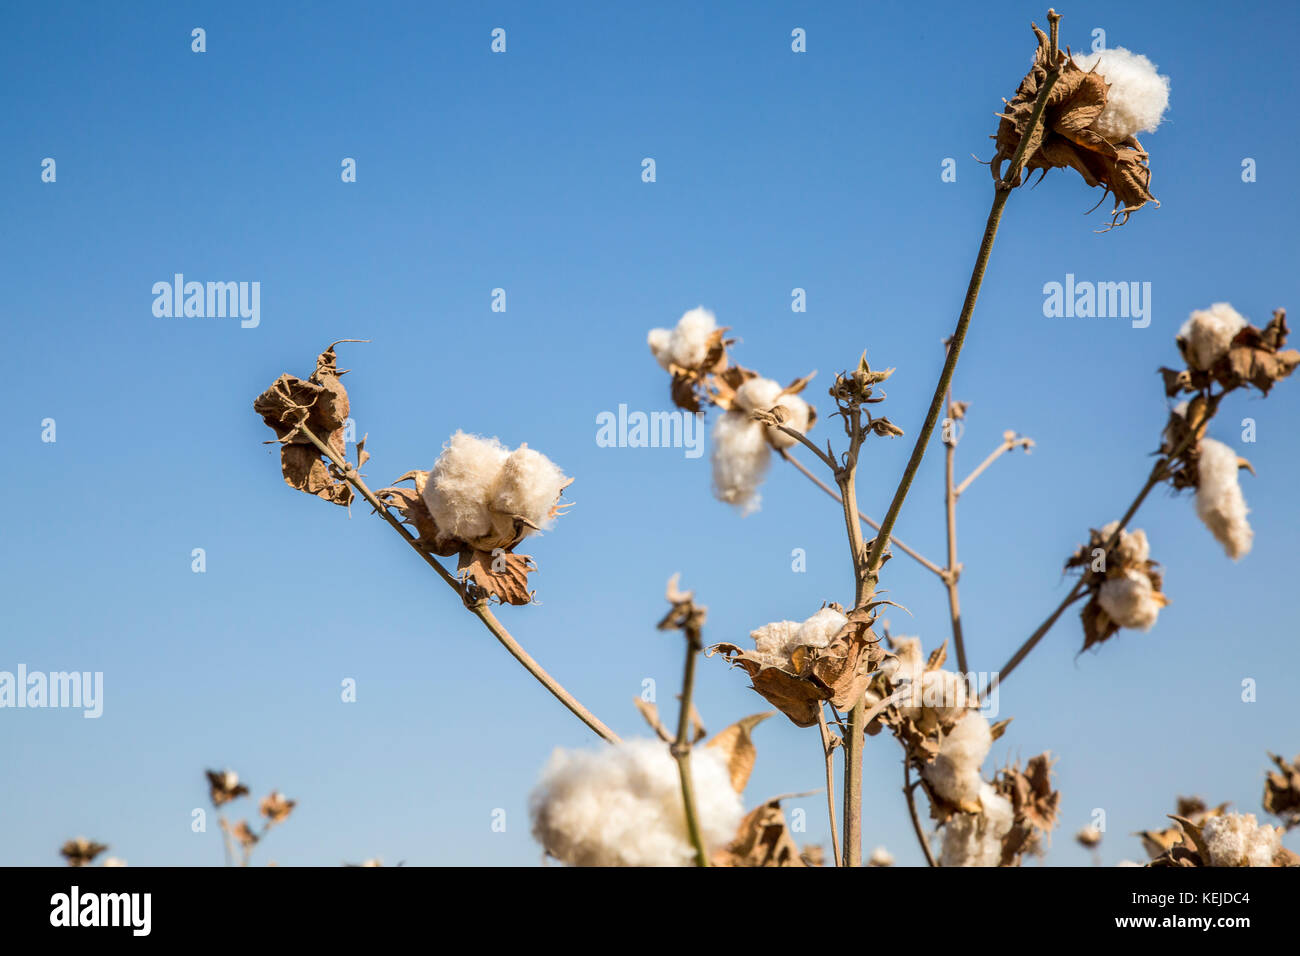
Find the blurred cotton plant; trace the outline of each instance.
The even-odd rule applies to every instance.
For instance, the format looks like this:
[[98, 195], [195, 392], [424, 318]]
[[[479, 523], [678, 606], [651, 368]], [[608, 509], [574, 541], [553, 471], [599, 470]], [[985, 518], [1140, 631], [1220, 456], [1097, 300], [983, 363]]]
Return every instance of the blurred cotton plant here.
[[226, 866], [231, 865], [237, 858], [239, 866], [248, 866], [255, 849], [273, 827], [287, 820], [296, 805], [296, 801], [288, 799], [279, 790], [274, 790], [261, 799], [258, 806], [259, 813], [265, 822], [260, 830], [256, 829], [245, 819], [232, 824], [226, 818], [222, 808], [250, 794], [250, 790], [233, 770], [226, 769], [221, 771], [207, 770], [205, 774], [209, 789], [209, 796], [214, 808], [218, 810], [218, 822], [223, 838]]

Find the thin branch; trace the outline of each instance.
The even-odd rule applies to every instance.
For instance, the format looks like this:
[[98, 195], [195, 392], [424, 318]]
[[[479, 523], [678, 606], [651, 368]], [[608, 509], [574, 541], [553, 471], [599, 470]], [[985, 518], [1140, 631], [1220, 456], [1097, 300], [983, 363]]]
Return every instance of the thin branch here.
[[834, 779], [834, 743], [825, 718], [824, 706], [818, 706], [819, 727], [825, 759], [830, 840], [833, 850], [835, 867], [843, 867], [843, 859], [838, 837], [836, 821]]
[[[957, 558], [956, 519], [956, 504], [959, 491], [954, 486], [954, 466], [956, 439], [949, 428], [942, 438], [945, 448], [945, 499], [947, 550], [947, 568], [943, 579], [948, 597], [951, 625], [958, 666], [961, 673], [969, 673], [962, 626], [958, 582], [960, 571]], [[952, 420], [952, 398], [950, 390], [947, 396], [950, 424]]]
[[[960, 315], [949, 345], [948, 353], [923, 424], [918, 434], [910, 457], [880, 529], [873, 543], [867, 565], [868, 587], [874, 593], [877, 577], [895, 524], [926, 451], [942, 409], [944, 397], [949, 391], [954, 373], [970, 324], [1005, 205], [1015, 185], [1019, 182], [1030, 141], [1034, 139], [1051, 91], [1060, 75], [1057, 51], [1053, 43], [1045, 78], [1039, 91], [1027, 126], [1005, 172], [995, 185], [995, 193]], [[1056, 14], [1052, 10], [1048, 15], [1055, 34]]]
[[[835, 473], [839, 469], [834, 459], [824, 452], [801, 432], [778, 422], [770, 422], [770, 426], [775, 428], [800, 442], [808, 448], [829, 468]], [[780, 451], [784, 456], [784, 450]], [[761, 418], [757, 420], [766, 421]]]
[[904, 785], [903, 790], [916, 836], [929, 866], [938, 867], [923, 830], [916, 808], [914, 796], [914, 788], [911, 781], [910, 764], [908, 757], [904, 754]]
[[677, 736], [670, 748], [678, 767], [688, 834], [695, 850], [697, 867], [708, 867], [710, 863], [701, 832], [695, 800], [690, 758], [692, 746], [691, 735], [692, 700], [697, 656], [703, 648], [699, 630], [688, 625], [685, 629], [687, 646]]
[[[842, 503], [841, 496], [799, 461], [788, 454], [787, 450], [781, 450], [777, 453], [838, 503]], [[894, 536], [890, 543], [915, 560], [928, 570], [942, 578], [945, 571], [934, 562], [926, 558]], [[880, 530], [880, 524], [859, 510], [858, 517], [874, 530]]]
[[1031, 438], [1014, 437], [1004, 438], [1003, 442], [955, 488], [955, 496], [960, 497], [975, 479], [1003, 454], [1018, 447], [1031, 448], [1034, 444]]
[[328, 459], [338, 468], [342, 476], [412, 548], [460, 597], [470, 611], [475, 614], [512, 656], [559, 701], [593, 731], [610, 743], [618, 743], [620, 738], [585, 707], [528, 654], [490, 610], [486, 598], [472, 601], [467, 600], [464, 586], [445, 567], [417, 545], [415, 537], [405, 525], [378, 499], [361, 478], [356, 469], [339, 451], [330, 448], [304, 424], [297, 429]]

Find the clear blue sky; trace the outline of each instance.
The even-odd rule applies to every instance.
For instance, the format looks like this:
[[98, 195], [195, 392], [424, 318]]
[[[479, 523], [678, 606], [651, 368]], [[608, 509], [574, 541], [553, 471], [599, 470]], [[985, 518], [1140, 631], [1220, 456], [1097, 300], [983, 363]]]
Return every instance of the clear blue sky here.
[[[500, 614], [538, 658], [624, 736], [645, 732], [631, 702], [649, 677], [669, 712], [681, 662], [678, 638], [655, 632], [666, 578], [676, 570], [710, 609], [708, 639], [739, 640], [767, 620], [808, 617], [824, 600], [849, 601], [851, 581], [837, 506], [790, 469], [773, 469], [762, 511], [745, 519], [710, 497], [708, 461], [670, 450], [597, 448], [595, 418], [602, 410], [667, 408], [667, 382], [645, 349], [645, 332], [702, 303], [745, 338], [736, 358], [782, 381], [819, 368], [811, 394], [825, 415], [829, 377], [860, 355], [896, 369], [884, 412], [915, 434], [958, 309], [991, 194], [987, 137], [1029, 63], [1041, 2], [924, 11], [909, 4], [146, 4], [9, 4], [0, 12], [4, 313], [0, 369], [6, 421], [0, 669], [104, 671], [105, 713], [0, 710], [0, 863], [53, 864], [61, 840], [84, 832], [134, 865], [219, 863], [219, 835], [190, 833], [190, 810], [207, 805], [203, 768], [232, 766], [260, 793], [278, 786], [301, 804], [260, 853], [283, 863], [328, 865], [378, 856], [390, 863], [535, 864], [526, 795], [552, 747], [598, 744], [515, 664], [380, 521], [287, 490], [251, 400], [282, 370], [306, 374], [316, 353], [337, 337], [374, 340], [342, 348], [359, 432], [369, 433], [375, 484], [430, 464], [457, 427], [539, 447], [574, 476], [572, 513], [534, 545], [540, 605]], [[1274, 5], [1065, 3], [1062, 41], [1086, 50], [1093, 32], [1150, 56], [1174, 84], [1166, 124], [1146, 139], [1160, 201], [1105, 237], [1096, 194], [1066, 171], [1012, 197], [958, 377], [957, 396], [972, 402], [958, 470], [969, 471], [1010, 427], [1039, 442], [1032, 456], [1002, 459], [961, 502], [962, 595], [974, 669], [995, 669], [1066, 592], [1059, 568], [1090, 528], [1118, 516], [1145, 476], [1167, 412], [1156, 368], [1178, 360], [1172, 336], [1191, 309], [1226, 299], [1259, 324], [1276, 305], [1299, 308], [1296, 74], [1279, 48], [1260, 44], [1300, 29], [1295, 9]], [[1152, 634], [1125, 633], [1086, 656], [1071, 613], [1003, 689], [1002, 713], [1016, 718], [989, 762], [1054, 751], [1064, 816], [1049, 863], [1087, 863], [1070, 838], [1097, 807], [1108, 811], [1107, 862], [1142, 856], [1131, 831], [1160, 825], [1180, 792], [1258, 812], [1267, 751], [1300, 751], [1294, 594], [1300, 382], [1284, 382], [1269, 399], [1233, 398], [1211, 432], [1251, 458], [1259, 477], [1242, 477], [1257, 535], [1253, 554], [1233, 565], [1182, 500], [1157, 491], [1141, 513], [1172, 600]], [[154, 317], [150, 287], [179, 271], [194, 279], [260, 281], [262, 323]], [[1042, 286], [1065, 278], [1152, 283], [1153, 322], [1044, 318]], [[763, 726], [747, 802], [822, 785], [817, 735], [774, 720]], [[865, 843], [920, 861], [899, 793], [899, 747], [883, 736], [867, 747]], [[887, 567], [895, 629], [936, 645], [948, 631], [939, 582], [901, 555]], [[905, 542], [942, 555], [941, 458], [935, 446], [897, 528]], [[714, 659], [702, 668], [698, 704], [711, 730], [764, 707], [742, 677]], [[860, 482], [863, 509], [881, 515], [911, 446], [872, 441]], [[807, 841], [826, 837], [822, 797], [809, 797]], [[1258, 442], [1240, 445], [1240, 418], [1256, 419]], [[507, 53], [489, 52], [492, 28], [507, 29]], [[340, 680], [358, 681], [358, 702], [340, 703]], [[358, 182], [340, 182], [342, 158], [357, 159]], [[807, 289], [808, 312], [791, 313], [792, 288]], [[207, 30], [207, 53], [190, 52], [192, 28]], [[793, 28], [807, 30], [807, 54], [790, 52]], [[791, 573], [791, 549], [806, 549], [807, 573]], [[507, 313], [489, 311], [495, 287], [507, 289]], [[642, 158], [657, 160], [657, 183], [641, 182]], [[42, 158], [57, 160], [57, 182], [41, 183]], [[1241, 182], [1244, 157], [1257, 160], [1258, 182]], [[44, 418], [57, 420], [57, 443], [40, 441]], [[1240, 702], [1244, 678], [1257, 680], [1257, 702]], [[208, 571], [191, 573], [191, 549], [202, 547]], [[943, 159], [956, 159], [957, 182], [940, 181]]]

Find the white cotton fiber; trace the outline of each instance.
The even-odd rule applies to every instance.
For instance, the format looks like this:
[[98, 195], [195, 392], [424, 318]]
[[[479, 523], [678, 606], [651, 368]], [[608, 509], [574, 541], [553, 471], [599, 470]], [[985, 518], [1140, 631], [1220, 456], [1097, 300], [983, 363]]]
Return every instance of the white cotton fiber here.
[[1128, 569], [1122, 576], [1106, 579], [1101, 585], [1098, 596], [1099, 603], [1113, 621], [1121, 627], [1147, 632], [1155, 624], [1160, 610], [1163, 605], [1156, 593], [1147, 574], [1135, 569]]
[[1258, 824], [1254, 814], [1227, 813], [1208, 819], [1202, 831], [1210, 857], [1209, 865], [1219, 867], [1270, 867], [1281, 843], [1282, 828]]
[[671, 361], [671, 330], [662, 328], [656, 328], [650, 330], [647, 336], [647, 343], [654, 357], [660, 366], [666, 370], [668, 369]]
[[698, 307], [685, 313], [670, 334], [668, 342], [668, 353], [675, 364], [688, 368], [696, 368], [702, 364], [709, 351], [709, 340], [718, 327], [714, 314], [702, 307]]
[[820, 610], [804, 622], [799, 628], [796, 635], [797, 644], [824, 648], [828, 646], [836, 634], [848, 623], [848, 618], [842, 613], [828, 607]]
[[952, 815], [943, 827], [943, 841], [940, 862], [943, 867], [997, 867], [1002, 859], [1002, 839], [1009, 833], [1014, 822], [1014, 810], [1009, 800], [996, 792], [990, 784], [981, 785], [979, 796], [982, 813], [960, 813]]
[[442, 539], [452, 538], [467, 540], [483, 536], [493, 529], [493, 515], [490, 509], [490, 499], [498, 477], [510, 453], [496, 438], [482, 438], [458, 430], [448, 441], [433, 467], [425, 486], [423, 496]]
[[1113, 144], [1141, 132], [1155, 132], [1169, 103], [1170, 82], [1168, 77], [1159, 75], [1154, 64], [1145, 56], [1120, 47], [1087, 54], [1076, 54], [1073, 58], [1076, 64], [1086, 72], [1095, 68], [1108, 84], [1106, 106], [1091, 128]]
[[501, 514], [521, 516], [541, 530], [553, 525], [552, 510], [568, 480], [559, 467], [543, 454], [522, 445], [510, 454], [501, 470], [491, 502], [491, 509]]
[[939, 796], [955, 805], [972, 803], [979, 799], [983, 782], [980, 776], [980, 769], [992, 745], [992, 735], [988, 720], [976, 711], [970, 711], [953, 725], [941, 742], [939, 754], [923, 770], [923, 776]]
[[1182, 347], [1189, 366], [1192, 370], [1208, 370], [1220, 359], [1226, 355], [1234, 338], [1248, 323], [1229, 303], [1215, 303], [1205, 310], [1193, 311], [1175, 337]]
[[1196, 499], [1197, 512], [1202, 521], [1222, 545], [1228, 556], [1235, 560], [1247, 554], [1252, 547], [1253, 533], [1247, 519], [1248, 509], [1240, 487], [1238, 457], [1235, 451], [1226, 445], [1213, 439], [1205, 438], [1200, 442], [1198, 472], [1199, 480]]
[[[811, 414], [810, 405], [797, 395], [781, 395], [783, 387], [773, 379], [755, 378], [744, 382], [736, 391], [735, 404], [738, 410], [743, 412], [766, 411], [777, 405], [784, 407], [789, 413], [784, 425], [802, 433], [807, 433]], [[792, 447], [798, 440], [773, 426], [765, 426], [767, 439], [774, 448], [783, 449]]]
[[[688, 866], [694, 862], [694, 851], [687, 833], [678, 768], [666, 744], [655, 740], [630, 740], [594, 751], [554, 751], [529, 799], [533, 835], [550, 855], [573, 866]], [[691, 768], [702, 840], [710, 853], [730, 843], [744, 814], [741, 800], [732, 787], [725, 762], [714, 749], [697, 748], [692, 751]]]
[[771, 452], [764, 435], [764, 425], [749, 418], [745, 412], [729, 411], [717, 418], [713, 429], [711, 455], [715, 496], [721, 500], [741, 508], [745, 515], [758, 509], [761, 499], [758, 490], [769, 466]]

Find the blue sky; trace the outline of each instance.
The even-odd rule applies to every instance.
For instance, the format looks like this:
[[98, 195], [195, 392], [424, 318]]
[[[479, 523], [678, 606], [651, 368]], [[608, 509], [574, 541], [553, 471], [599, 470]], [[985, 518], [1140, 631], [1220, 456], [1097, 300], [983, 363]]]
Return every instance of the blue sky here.
[[[526, 796], [551, 749], [598, 743], [506, 656], [441, 583], [364, 507], [348, 513], [286, 488], [251, 400], [282, 370], [306, 375], [317, 352], [338, 337], [373, 340], [341, 349], [359, 433], [369, 433], [373, 484], [430, 464], [457, 427], [540, 448], [574, 476], [572, 513], [532, 546], [540, 605], [500, 612], [522, 643], [620, 734], [645, 732], [631, 701], [650, 678], [669, 712], [681, 662], [678, 639], [655, 632], [666, 578], [676, 570], [710, 609], [707, 637], [718, 642], [852, 595], [838, 507], [788, 467], [773, 467], [760, 513], [744, 518], [709, 496], [708, 462], [672, 449], [598, 448], [595, 419], [602, 410], [667, 408], [667, 381], [644, 347], [645, 332], [702, 303], [744, 338], [734, 357], [778, 380], [820, 370], [810, 394], [826, 415], [829, 378], [866, 349], [873, 364], [897, 367], [883, 411], [914, 435], [933, 387], [987, 212], [993, 115], [1027, 69], [1041, 3], [925, 11], [908, 4], [388, 4], [52, 4], [0, 10], [4, 311], [0, 372], [7, 422], [0, 669], [104, 671], [104, 716], [57, 710], [0, 710], [0, 863], [51, 864], [63, 839], [84, 832], [133, 865], [220, 863], [217, 831], [191, 833], [191, 809], [206, 806], [204, 767], [234, 767], [260, 794], [277, 786], [301, 804], [258, 854], [285, 864], [327, 865], [379, 856], [389, 863], [536, 864]], [[1012, 196], [957, 378], [957, 396], [972, 402], [957, 468], [964, 475], [1011, 427], [1038, 441], [1032, 456], [1002, 459], [961, 501], [962, 600], [973, 669], [994, 670], [1069, 590], [1060, 565], [1093, 527], [1118, 516], [1143, 480], [1167, 412], [1156, 368], [1177, 361], [1173, 335], [1191, 310], [1225, 299], [1260, 325], [1276, 306], [1298, 306], [1295, 71], [1258, 43], [1261, 6], [1065, 4], [1062, 42], [1087, 50], [1094, 34], [1149, 55], [1172, 80], [1171, 110], [1148, 146], [1160, 206], [1103, 237], [1096, 195], [1063, 170]], [[1173, 601], [1150, 634], [1125, 633], [1085, 656], [1072, 612], [1002, 689], [1001, 714], [1016, 717], [989, 764], [1052, 750], [1064, 802], [1049, 865], [1087, 864], [1070, 837], [1100, 807], [1107, 812], [1106, 863], [1142, 854], [1132, 831], [1160, 825], [1181, 793], [1258, 812], [1267, 752], [1300, 752], [1293, 589], [1299, 384], [1287, 381], [1267, 399], [1235, 395], [1211, 430], [1255, 463], [1243, 481], [1257, 536], [1252, 554], [1234, 565], [1195, 518], [1193, 501], [1157, 491], [1140, 514]], [[193, 279], [261, 282], [261, 322], [153, 316], [151, 286], [179, 271]], [[748, 803], [823, 783], [817, 734], [774, 720], [762, 726]], [[920, 862], [900, 795], [899, 747], [881, 736], [867, 745], [864, 842]], [[1151, 282], [1153, 322], [1043, 317], [1043, 284], [1078, 279]], [[895, 629], [936, 645], [948, 632], [940, 583], [900, 554], [886, 569]], [[936, 560], [943, 553], [942, 459], [935, 446], [896, 529]], [[716, 658], [701, 667], [698, 705], [711, 730], [766, 707]], [[858, 492], [864, 511], [881, 516], [910, 448], [910, 439], [869, 444]], [[811, 842], [826, 839], [822, 797], [801, 798]], [[1286, 37], [1300, 25], [1295, 9], [1268, 7], [1269, 34]], [[507, 30], [507, 53], [489, 51], [494, 27]], [[357, 182], [340, 182], [342, 158], [357, 160]], [[191, 573], [191, 549], [206, 549], [207, 572]], [[807, 313], [790, 311], [794, 287], [807, 289]], [[357, 702], [340, 702], [342, 679], [357, 680]], [[207, 53], [191, 52], [192, 28], [206, 29]], [[807, 30], [807, 53], [790, 51], [793, 28]], [[1244, 417], [1256, 420], [1257, 442], [1241, 445]], [[807, 551], [807, 573], [791, 572], [792, 549]], [[507, 312], [490, 311], [492, 289], [506, 289]], [[40, 181], [44, 157], [56, 159], [57, 182]], [[657, 182], [641, 181], [642, 158], [655, 158]], [[944, 159], [956, 159], [957, 182], [940, 181]], [[1257, 681], [1257, 700], [1241, 702], [1242, 680]]]

